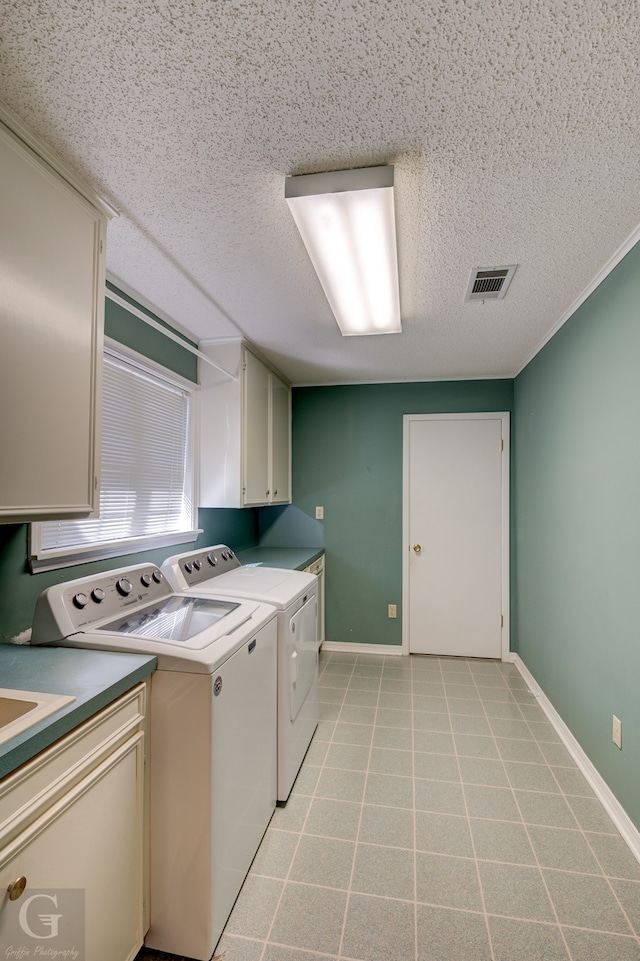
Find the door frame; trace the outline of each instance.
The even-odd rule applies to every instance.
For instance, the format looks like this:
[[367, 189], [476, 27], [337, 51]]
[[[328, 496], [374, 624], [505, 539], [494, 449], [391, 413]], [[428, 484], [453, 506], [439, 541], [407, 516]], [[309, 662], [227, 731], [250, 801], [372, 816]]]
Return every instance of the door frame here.
[[410, 544], [409, 529], [409, 434], [411, 422], [433, 420], [463, 420], [482, 419], [501, 420], [503, 450], [501, 484], [502, 492], [501, 528], [502, 566], [501, 583], [503, 611], [503, 620], [501, 634], [501, 660], [508, 661], [510, 657], [510, 413], [505, 411], [496, 412], [477, 412], [437, 414], [403, 414], [403, 502], [402, 506], [403, 522], [402, 548], [403, 552], [402, 575], [402, 655], [409, 655], [409, 610], [410, 600], [409, 577]]

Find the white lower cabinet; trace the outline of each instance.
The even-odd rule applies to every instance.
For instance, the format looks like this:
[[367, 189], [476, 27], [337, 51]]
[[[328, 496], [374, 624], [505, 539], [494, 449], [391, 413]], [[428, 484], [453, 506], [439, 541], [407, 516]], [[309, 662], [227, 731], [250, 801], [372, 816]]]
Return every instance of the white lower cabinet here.
[[146, 688], [142, 683], [0, 782], [0, 890], [19, 894], [13, 901], [8, 892], [0, 902], [0, 945], [30, 950], [21, 957], [47, 956], [47, 951], [76, 950], [89, 961], [131, 961], [141, 948], [145, 930], [145, 869], [146, 847], [145, 786], [145, 716]]

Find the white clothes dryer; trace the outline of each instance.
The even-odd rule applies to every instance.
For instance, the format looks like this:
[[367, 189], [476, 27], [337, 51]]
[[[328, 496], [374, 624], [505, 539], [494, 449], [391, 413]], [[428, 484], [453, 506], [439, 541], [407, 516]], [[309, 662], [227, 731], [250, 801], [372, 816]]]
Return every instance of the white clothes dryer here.
[[315, 575], [299, 571], [259, 566], [242, 566], [231, 549], [223, 544], [167, 558], [161, 568], [175, 590], [202, 593], [222, 593], [229, 596], [268, 603], [276, 608], [278, 628], [278, 701], [277, 794], [279, 802], [287, 800], [318, 723], [318, 579]]
[[150, 781], [150, 927], [144, 942], [148, 947], [204, 961], [211, 958], [276, 804], [276, 737], [277, 619], [273, 606], [212, 594], [202, 597], [175, 593], [160, 570], [150, 563], [54, 585], [43, 592], [37, 602], [31, 643], [149, 653], [158, 656], [158, 670], [151, 676], [149, 777]]

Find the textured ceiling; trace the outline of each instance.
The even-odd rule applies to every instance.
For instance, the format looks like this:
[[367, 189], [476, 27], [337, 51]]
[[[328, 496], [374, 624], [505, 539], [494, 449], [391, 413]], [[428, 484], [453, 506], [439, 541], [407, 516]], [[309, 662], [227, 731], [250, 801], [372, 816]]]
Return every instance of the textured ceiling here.
[[[296, 384], [513, 376], [640, 223], [640, 8], [638, 0], [226, 0], [0, 0], [0, 98], [86, 181], [121, 212], [109, 225], [108, 270], [199, 340], [245, 334]], [[394, 163], [403, 334], [342, 339], [283, 199], [286, 175], [386, 163]], [[513, 263], [519, 265], [505, 301], [483, 305], [463, 303], [471, 268]]]

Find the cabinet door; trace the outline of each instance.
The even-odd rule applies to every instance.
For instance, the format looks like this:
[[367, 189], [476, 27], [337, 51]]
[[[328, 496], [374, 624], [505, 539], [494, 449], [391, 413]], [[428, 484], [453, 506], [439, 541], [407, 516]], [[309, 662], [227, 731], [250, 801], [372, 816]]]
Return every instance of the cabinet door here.
[[97, 497], [99, 456], [99, 408], [104, 298], [104, 258], [105, 220], [96, 209], [0, 124], [0, 339], [0, 409], [3, 413], [0, 441], [4, 464], [0, 482], [0, 516], [17, 521], [90, 515]]
[[291, 501], [290, 478], [291, 449], [290, 434], [290, 388], [272, 372], [271, 376], [271, 428], [270, 432], [271, 446], [271, 503], [287, 503]]
[[210, 364], [200, 361], [199, 365], [200, 393], [200, 495], [199, 506], [209, 508], [240, 508], [244, 505], [242, 490], [244, 485], [243, 462], [243, 431], [242, 422], [244, 379], [244, 352], [238, 341], [219, 344], [201, 345], [202, 352], [233, 377], [228, 377]]
[[[0, 888], [4, 890], [21, 875], [27, 878], [27, 886], [21, 897], [12, 902], [5, 895], [0, 906], [0, 945], [17, 944], [15, 932], [24, 932], [23, 941], [33, 957], [56, 944], [52, 939], [44, 939], [42, 925], [38, 919], [38, 912], [55, 913], [50, 902], [42, 901], [29, 907], [27, 900], [32, 893], [43, 890], [51, 895], [70, 890], [85, 892], [82, 931], [85, 941], [85, 952], [79, 955], [95, 961], [130, 961], [141, 947], [143, 935], [142, 891], [143, 865], [143, 735], [134, 736], [65, 795], [0, 854]], [[78, 906], [73, 900], [68, 917], [60, 918], [59, 929], [63, 932], [63, 924], [76, 923]], [[18, 914], [24, 906], [28, 928], [37, 935], [31, 939], [19, 925]]]
[[269, 469], [269, 369], [249, 351], [244, 350], [244, 405], [243, 416], [244, 428], [243, 473], [243, 501], [245, 505], [268, 503], [270, 498]]

